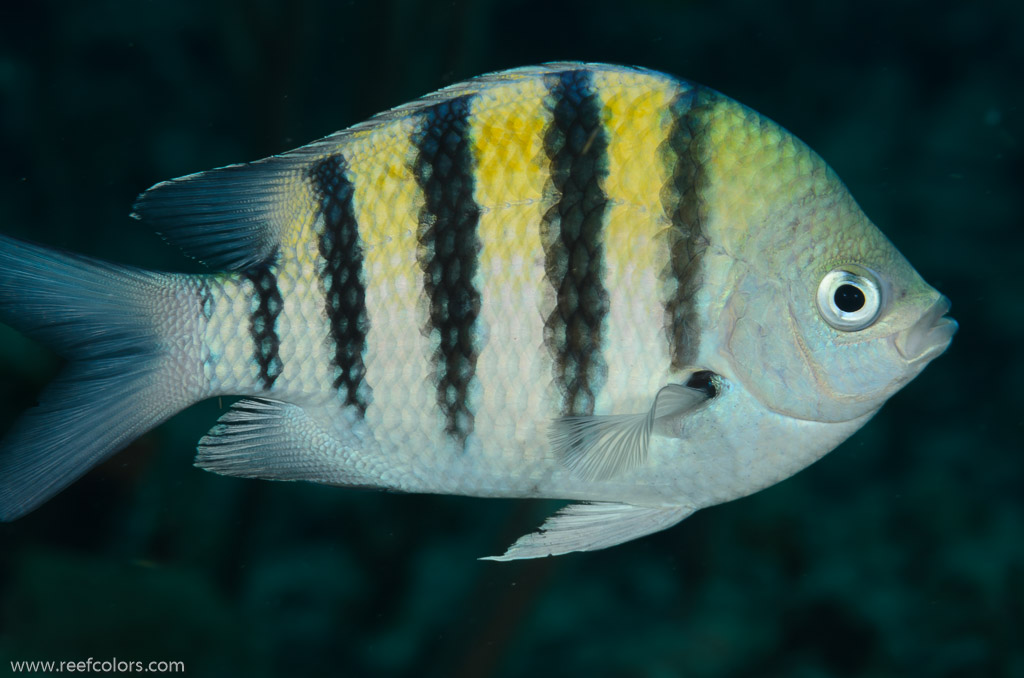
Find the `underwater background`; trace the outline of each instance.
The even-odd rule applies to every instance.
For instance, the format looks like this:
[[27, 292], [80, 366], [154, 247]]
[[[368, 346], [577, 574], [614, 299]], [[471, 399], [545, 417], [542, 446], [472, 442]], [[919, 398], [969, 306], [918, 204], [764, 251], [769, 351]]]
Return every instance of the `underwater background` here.
[[[511, 564], [479, 562], [541, 523], [560, 503], [390, 494], [215, 476], [191, 467], [195, 444], [229, 402], [204, 402], [140, 439], [31, 515], [0, 527], [0, 676], [14, 660], [179, 660], [192, 676], [740, 676], [1024, 676], [1024, 248], [1024, 2], [882, 1], [480, 0], [63, 2], [0, 3], [0, 232], [145, 268], [196, 271], [198, 267], [128, 216], [134, 196], [160, 180], [291, 149], [448, 84], [483, 72], [553, 60], [587, 60], [642, 65], [710, 85], [780, 123], [827, 159], [870, 216], [929, 282], [950, 297], [960, 328], [951, 348], [845, 444], [799, 475], [750, 497], [699, 512], [675, 528], [610, 550]], [[60, 367], [48, 351], [0, 325], [0, 431], [6, 431]]]

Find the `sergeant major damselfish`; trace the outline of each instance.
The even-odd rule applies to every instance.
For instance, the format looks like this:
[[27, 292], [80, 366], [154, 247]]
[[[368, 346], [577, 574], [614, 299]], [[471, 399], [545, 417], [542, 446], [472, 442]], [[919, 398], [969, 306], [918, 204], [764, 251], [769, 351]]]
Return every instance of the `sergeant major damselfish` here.
[[886, 401], [948, 347], [956, 328], [946, 298], [929, 286], [867, 217], [823, 159], [778, 125], [711, 89], [649, 70], [597, 64], [556, 63], [499, 72], [462, 82], [288, 153], [162, 182], [140, 195], [133, 215], [210, 268], [201, 275], [145, 271], [0, 237], [0, 320], [59, 351], [69, 364], [0, 443], [0, 518], [12, 521], [33, 509], [140, 435], [201, 399], [241, 396], [199, 443], [196, 466], [227, 475], [484, 497], [540, 497], [573, 500], [534, 533], [520, 538], [498, 561], [605, 548], [669, 527], [701, 508], [738, 498], [783, 480], [826, 454], [868, 421]]

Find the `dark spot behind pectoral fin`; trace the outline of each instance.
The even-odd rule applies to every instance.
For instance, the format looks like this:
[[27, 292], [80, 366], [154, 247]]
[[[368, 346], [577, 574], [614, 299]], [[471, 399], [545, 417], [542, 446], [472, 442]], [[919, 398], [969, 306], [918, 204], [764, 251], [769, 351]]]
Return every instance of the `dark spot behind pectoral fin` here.
[[[550, 433], [550, 440], [554, 452], [573, 473], [584, 480], [600, 481], [612, 478], [640, 466], [647, 458], [649, 442], [656, 421], [665, 418], [683, 416], [699, 407], [717, 394], [714, 373], [697, 371], [693, 373], [686, 385], [671, 384], [659, 390], [648, 412], [632, 414], [566, 416], [555, 420]], [[698, 375], [712, 375], [706, 378]]]
[[686, 383], [687, 388], [702, 392], [708, 399], [717, 397], [720, 385], [721, 377], [712, 371], [704, 370], [695, 370], [690, 376]]
[[620, 503], [598, 502], [592, 503], [571, 504], [547, 519], [538, 531], [519, 538], [503, 555], [482, 558], [482, 560], [506, 561], [560, 555], [576, 551], [592, 551], [610, 547], [669, 528], [690, 515], [696, 509], [688, 506], [649, 507]]

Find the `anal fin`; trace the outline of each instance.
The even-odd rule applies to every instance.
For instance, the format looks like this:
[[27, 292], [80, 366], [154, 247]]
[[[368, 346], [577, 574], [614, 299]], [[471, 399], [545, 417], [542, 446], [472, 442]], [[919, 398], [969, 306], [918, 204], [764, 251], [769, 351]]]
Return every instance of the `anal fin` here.
[[341, 417], [337, 410], [319, 412], [287, 403], [265, 399], [245, 399], [235, 403], [199, 443], [195, 466], [224, 475], [275, 480], [302, 480], [327, 484], [353, 486], [376, 486], [380, 484], [370, 474], [357, 471], [353, 459], [360, 450], [359, 440], [340, 424], [329, 427], [319, 422], [337, 422]]
[[597, 502], [568, 505], [547, 519], [538, 531], [519, 538], [503, 555], [481, 558], [481, 560], [506, 561], [560, 555], [577, 551], [593, 551], [613, 546], [666, 529], [676, 524], [691, 514], [696, 509], [686, 506], [653, 507], [632, 505], [623, 503]]

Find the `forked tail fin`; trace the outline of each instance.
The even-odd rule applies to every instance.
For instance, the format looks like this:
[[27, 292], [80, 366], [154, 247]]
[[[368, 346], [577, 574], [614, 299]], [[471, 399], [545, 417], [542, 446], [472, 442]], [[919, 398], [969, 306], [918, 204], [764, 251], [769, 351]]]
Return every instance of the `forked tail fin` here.
[[85, 472], [199, 398], [195, 379], [179, 373], [184, 361], [176, 359], [174, 344], [166, 339], [168, 326], [178, 325], [187, 305], [179, 276], [149, 272], [55, 251], [0, 235], [0, 321], [45, 343], [69, 360], [63, 372], [41, 393], [38, 405], [24, 414], [0, 442], [0, 520], [7, 521], [23, 516], [65, 488]]

